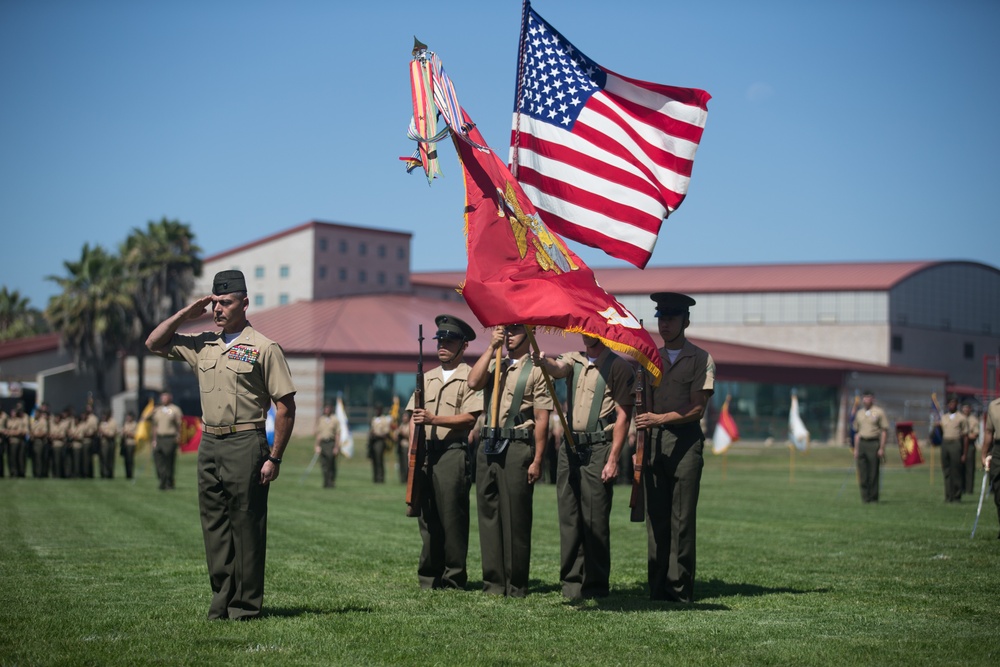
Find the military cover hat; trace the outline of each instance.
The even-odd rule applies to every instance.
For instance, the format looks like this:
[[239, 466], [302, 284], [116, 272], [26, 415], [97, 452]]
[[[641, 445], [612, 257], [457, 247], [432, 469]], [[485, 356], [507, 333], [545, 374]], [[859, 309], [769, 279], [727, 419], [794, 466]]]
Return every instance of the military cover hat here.
[[695, 300], [687, 295], [671, 292], [659, 292], [651, 295], [651, 299], [656, 303], [657, 309], [655, 315], [657, 317], [663, 317], [688, 314], [690, 307], [695, 305]]
[[475, 331], [464, 321], [452, 315], [443, 314], [438, 316], [435, 320], [438, 329], [434, 337], [436, 339], [463, 339], [467, 341], [475, 340], [476, 336]]
[[217, 296], [237, 292], [247, 292], [245, 277], [243, 273], [238, 270], [226, 270], [218, 272], [215, 276], [213, 284], [213, 294]]

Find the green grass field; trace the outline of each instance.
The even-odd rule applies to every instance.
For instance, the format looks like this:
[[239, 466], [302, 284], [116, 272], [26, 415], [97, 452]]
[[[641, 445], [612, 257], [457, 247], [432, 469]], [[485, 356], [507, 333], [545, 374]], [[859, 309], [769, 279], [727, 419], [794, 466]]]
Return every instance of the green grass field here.
[[657, 665], [1000, 665], [1000, 650], [994, 640], [998, 612], [996, 582], [1000, 545], [995, 507], [987, 502], [975, 539], [969, 539], [978, 497], [945, 505], [939, 469], [931, 482], [927, 464], [905, 471], [891, 451], [879, 506], [862, 506], [847, 449], [819, 449], [796, 456], [792, 481], [787, 448], [732, 449], [723, 472], [723, 458], [708, 455], [699, 510], [697, 601], [693, 606], [649, 602], [645, 589], [645, 529], [628, 521], [628, 489], [617, 487], [612, 531], [612, 596], [599, 601], [571, 602], [561, 597], [558, 579], [558, 538], [554, 486], [536, 488], [531, 593], [525, 600], [482, 595], [477, 529], [472, 525], [469, 592], [419, 590], [415, 570], [420, 543], [415, 520], [404, 517], [403, 489], [397, 480], [375, 487], [364, 458], [343, 462], [337, 489], [322, 490], [318, 466], [302, 481], [312, 448], [306, 440], [293, 442], [271, 494], [265, 617], [249, 623], [204, 621], [210, 597], [197, 510], [194, 455], [179, 456], [177, 491], [158, 492], [147, 460], [138, 481], [0, 479], [0, 665]]

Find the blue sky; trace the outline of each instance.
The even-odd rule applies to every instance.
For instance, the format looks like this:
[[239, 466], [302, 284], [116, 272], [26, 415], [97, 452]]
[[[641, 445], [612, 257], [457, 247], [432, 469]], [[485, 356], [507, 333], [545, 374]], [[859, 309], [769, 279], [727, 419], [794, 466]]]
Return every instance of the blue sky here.
[[[164, 216], [191, 224], [206, 256], [313, 219], [412, 231], [414, 270], [465, 269], [460, 168], [448, 144], [442, 144], [444, 177], [429, 188], [421, 174], [407, 175], [398, 158], [414, 150], [405, 133], [410, 114], [408, 63], [414, 34], [440, 55], [465, 107], [495, 150], [507, 155], [521, 2], [281, 2], [0, 0], [0, 226], [3, 236], [0, 284], [19, 291], [41, 309], [56, 289], [44, 276], [63, 273], [62, 261], [76, 259], [84, 242], [114, 248], [135, 228]], [[1000, 40], [1000, 3], [990, 0], [920, 1], [657, 1], [535, 0], [534, 8], [591, 58], [620, 74], [665, 84], [703, 88], [713, 95], [688, 197], [664, 226], [650, 266], [866, 260], [963, 259], [998, 265], [997, 179]], [[624, 265], [600, 252], [570, 244], [593, 267]]]

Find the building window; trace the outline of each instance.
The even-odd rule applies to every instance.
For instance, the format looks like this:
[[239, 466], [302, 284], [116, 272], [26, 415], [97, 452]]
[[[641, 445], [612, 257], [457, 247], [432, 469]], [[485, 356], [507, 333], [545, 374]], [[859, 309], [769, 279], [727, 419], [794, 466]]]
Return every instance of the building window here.
[[358, 246], [358, 254], [361, 256], [365, 256], [367, 251], [367, 246], [365, 242], [360, 242]]
[[359, 270], [358, 275], [358, 279], [359, 283], [365, 283], [367, 280], [367, 274], [365, 270]]
[[289, 265], [282, 265], [279, 269], [279, 274], [280, 278], [285, 278], [289, 277]]
[[264, 278], [265, 274], [265, 267], [263, 266], [257, 266], [255, 269], [255, 278], [259, 279]]
[[974, 343], [970, 342], [965, 342], [963, 348], [963, 355], [965, 359], [974, 359]]
[[254, 296], [254, 303], [255, 307], [262, 307], [264, 304], [264, 296], [260, 294], [258, 294]]
[[340, 240], [339, 243], [339, 249], [340, 253], [345, 254], [348, 252], [348, 244], [346, 240]]
[[320, 250], [322, 251], [326, 251], [327, 249], [328, 244], [327, 239], [321, 237], [318, 241], [318, 245]]
[[282, 305], [287, 305], [289, 302], [289, 295], [286, 293], [281, 293], [279, 296], [279, 304]]
[[397, 250], [397, 258], [401, 260], [405, 259], [405, 249], [403, 246], [399, 246]]
[[385, 285], [386, 281], [386, 275], [384, 272], [380, 271], [377, 275], [377, 280], [379, 285]]
[[327, 267], [325, 266], [320, 266], [318, 269], [318, 275], [320, 279], [325, 279], [327, 275]]
[[378, 247], [377, 252], [379, 258], [383, 258], [386, 257], [386, 249], [385, 245], [380, 244]]
[[404, 287], [405, 283], [405, 276], [402, 274], [397, 274], [397, 277], [396, 282], [398, 287]]
[[893, 352], [903, 352], [903, 339], [901, 335], [893, 335], [891, 338], [891, 348]]
[[338, 271], [338, 277], [341, 282], [346, 282], [348, 279], [348, 272], [346, 268], [340, 268]]

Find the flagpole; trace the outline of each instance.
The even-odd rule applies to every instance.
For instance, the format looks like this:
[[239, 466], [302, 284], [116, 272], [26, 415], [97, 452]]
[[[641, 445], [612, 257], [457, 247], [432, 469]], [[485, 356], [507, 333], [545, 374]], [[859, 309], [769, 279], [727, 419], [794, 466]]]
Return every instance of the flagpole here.
[[[571, 452], [576, 454], [577, 450], [572, 434], [571, 430], [564, 415], [561, 404], [556, 395], [551, 378], [544, 366], [541, 366], [547, 389], [554, 403], [559, 419], [563, 426], [565, 438]], [[525, 326], [525, 330], [529, 341], [533, 351], [536, 355], [540, 354], [538, 345], [533, 333], [533, 326]]]
[[727, 471], [728, 451], [724, 452], [723, 451], [722, 472], [722, 481], [726, 481]]
[[934, 446], [932, 442], [928, 438], [929, 452], [929, 464], [930, 486], [933, 486], [934, 482]]
[[[490, 427], [494, 429], [498, 427], [499, 402], [499, 398], [498, 394], [501, 371], [500, 367], [501, 363], [502, 347], [498, 347], [496, 353], [493, 391], [491, 397], [491, 420]], [[514, 405], [511, 409], [515, 409]]]
[[789, 446], [790, 453], [789, 482], [790, 484], [794, 483], [795, 461], [795, 447], [794, 443]]

